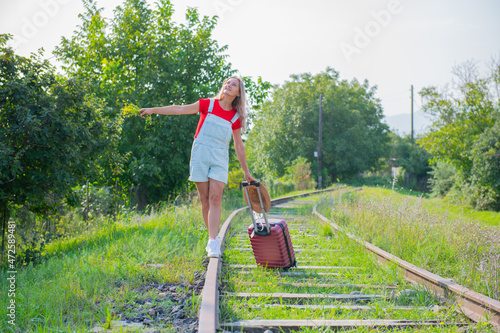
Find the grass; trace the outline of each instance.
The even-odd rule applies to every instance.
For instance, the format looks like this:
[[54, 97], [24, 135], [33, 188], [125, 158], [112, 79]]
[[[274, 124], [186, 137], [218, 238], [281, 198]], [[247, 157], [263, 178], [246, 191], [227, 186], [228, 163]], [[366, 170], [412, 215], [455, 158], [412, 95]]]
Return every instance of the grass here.
[[[16, 279], [16, 326], [9, 325], [5, 319], [0, 322], [0, 332], [87, 332], [94, 326], [110, 326], [113, 320], [117, 320], [115, 313], [128, 314], [131, 310], [123, 306], [146, 297], [152, 297], [153, 303], [168, 311], [173, 304], [158, 298], [157, 292], [149, 296], [136, 290], [142, 286], [154, 283], [192, 284], [196, 272], [203, 271], [202, 261], [205, 257], [205, 248], [207, 233], [201, 214], [199, 202], [188, 198], [184, 207], [161, 206], [155, 211], [152, 207], [147, 215], [127, 211], [118, 217], [116, 222], [109, 218], [91, 220], [89, 225], [71, 215], [66, 218], [62, 226], [66, 232], [65, 236], [47, 244], [34, 263], [24, 264], [18, 260]], [[240, 191], [225, 191], [223, 200], [222, 223], [234, 209], [245, 206]], [[0, 307], [5, 310], [12, 297], [6, 295], [9, 288], [8, 272], [5, 268], [0, 271]], [[190, 296], [190, 307], [186, 315], [196, 317], [201, 297], [187, 290]]]
[[[313, 191], [315, 191], [315, 189], [309, 189], [307, 190], [300, 190], [294, 191], [283, 195], [275, 196], [277, 197], [273, 197], [270, 199], [275, 199], [285, 197], [302, 194], [307, 193]], [[335, 187], [335, 185], [331, 185], [333, 186], [327, 187], [330, 188]], [[323, 190], [326, 190], [328, 188], [323, 188]]]
[[[436, 313], [430, 307], [439, 303], [438, 298], [431, 292], [425, 288], [409, 285], [396, 265], [380, 266], [372, 256], [342, 233], [333, 233], [330, 227], [324, 225], [310, 215], [312, 200], [307, 199], [306, 206], [299, 205], [282, 209], [272, 208], [271, 214], [284, 215], [289, 226], [294, 248], [302, 250], [296, 254], [299, 266], [310, 265], [349, 266], [354, 268], [324, 270], [308, 269], [307, 274], [298, 276], [260, 267], [251, 269], [245, 268], [234, 268], [233, 264], [248, 265], [255, 264], [252, 253], [241, 249], [251, 249], [246, 229], [250, 223], [250, 219], [243, 213], [236, 217], [224, 256], [224, 264], [222, 278], [224, 290], [234, 292], [275, 293], [347, 294], [354, 293], [387, 295], [389, 299], [381, 299], [366, 303], [371, 309], [362, 311], [339, 307], [347, 304], [324, 299], [314, 301], [315, 305], [339, 305], [337, 309], [307, 309], [295, 308], [296, 304], [309, 304], [313, 301], [296, 301], [280, 298], [263, 297], [244, 299], [233, 296], [224, 297], [221, 301], [220, 322], [226, 322], [249, 319], [371, 319], [384, 318], [421, 320], [430, 319], [457, 322], [462, 320], [456, 313], [454, 308], [445, 308]], [[422, 331], [437, 332], [459, 332], [458, 328], [433, 328], [411, 329], [412, 332]], [[301, 332], [326, 332], [331, 330], [311, 329], [304, 328]], [[399, 309], [395, 307], [409, 305], [423, 307], [418, 309]], [[480, 324], [476, 327], [471, 327], [471, 331], [481, 331], [486, 327]], [[405, 295], [403, 291], [407, 289], [415, 289], [415, 295]], [[378, 332], [372, 329], [360, 329], [359, 332]], [[290, 269], [290, 273], [298, 273], [300, 269]], [[331, 284], [323, 288], [317, 283]], [[327, 272], [332, 275], [321, 275], [320, 272]], [[314, 285], [296, 285], [309, 282]]]
[[396, 201], [405, 199], [408, 200], [413, 198], [414, 202], [421, 201], [421, 204], [432, 213], [443, 215], [451, 219], [461, 219], [465, 221], [492, 226], [500, 226], [500, 212], [486, 211], [478, 211], [464, 204], [456, 204], [447, 199], [432, 197], [427, 193], [409, 190], [401, 188], [393, 190], [385, 188], [368, 187], [364, 187], [363, 191], [366, 195], [376, 197], [385, 197], [389, 196], [393, 197]]
[[[361, 328], [354, 330], [349, 330], [349, 332], [366, 333], [390, 332], [395, 331], [399, 333], [413, 332], [422, 333], [420, 332], [437, 333], [467, 332], [469, 333], [478, 332], [494, 332], [488, 326], [487, 324], [479, 324], [474, 327], [469, 327], [465, 330], [455, 327], [447, 327], [443, 321], [443, 325], [431, 327], [411, 328], [391, 330], [389, 329], [385, 330], [381, 329], [380, 330], [369, 327], [365, 328]], [[334, 330], [327, 328], [305, 328], [300, 331], [306, 333], [320, 333], [335, 332]]]
[[470, 222], [475, 222], [486, 225], [495, 226], [500, 226], [500, 212], [486, 211], [478, 211], [464, 205], [454, 205], [448, 200], [440, 198], [433, 198], [428, 200], [423, 203], [429, 210], [438, 214], [442, 214], [446, 215], [451, 219], [463, 219]]
[[[16, 278], [16, 325], [15, 329], [3, 319], [0, 327], [1, 332], [53, 332], [62, 331], [87, 332], [93, 327], [109, 321], [111, 311], [119, 310], [119, 305], [136, 300], [139, 296], [135, 290], [143, 284], [152, 283], [192, 283], [196, 272], [201, 270], [207, 234], [197, 205], [185, 208], [166, 208], [163, 212], [149, 216], [137, 216], [103, 228], [90, 231], [87, 235], [81, 235], [54, 242], [47, 246], [45, 260], [37, 265], [30, 264], [19, 268]], [[4, 291], [7, 290], [6, 271], [2, 271], [0, 275], [1, 307], [6, 309], [8, 298]], [[162, 304], [166, 309], [173, 304]]]
[[477, 221], [477, 212], [472, 212], [467, 215], [463, 214], [453, 215], [441, 213], [450, 206], [436, 207], [432, 200], [398, 194], [389, 190], [372, 188], [364, 188], [359, 192], [339, 194], [335, 197], [324, 197], [323, 203], [318, 207], [321, 213], [352, 232], [359, 235], [367, 241], [403, 259], [428, 270], [445, 278], [450, 278], [471, 289], [498, 300], [500, 296], [500, 245], [498, 241], [500, 234], [499, 229]]
[[[118, 222], [100, 223], [93, 229], [55, 241], [47, 245], [41, 263], [17, 267], [16, 284], [16, 327], [12, 328], [4, 319], [0, 323], [0, 332], [88, 332], [92, 327], [112, 325], [117, 313], [127, 313], [126, 304], [146, 298], [152, 298], [167, 311], [176, 304], [158, 298], [157, 292], [138, 292], [141, 286], [152, 283], [192, 283], [196, 272], [203, 270], [202, 263], [207, 236], [199, 205], [195, 203], [185, 207], [167, 207], [160, 211], [149, 215], [130, 214], [123, 216]], [[382, 268], [361, 249], [342, 234], [333, 233], [331, 229], [315, 220], [309, 225], [311, 204], [286, 209], [277, 213], [302, 216], [296, 223], [299, 227], [307, 224], [307, 228], [292, 231], [294, 245], [312, 250], [299, 255], [299, 264], [305, 265], [360, 266], [361, 270], [338, 270], [329, 272], [337, 275], [321, 275], [319, 270], [303, 276], [278, 276], [275, 271], [260, 269], [248, 274], [227, 267], [223, 278], [232, 290], [264, 292], [352, 293], [392, 293], [392, 289], [381, 289], [372, 285], [396, 285], [396, 292], [409, 287], [395, 267]], [[229, 263], [254, 264], [251, 252], [234, 251], [234, 246], [249, 239], [245, 231], [250, 221], [241, 213], [238, 222], [233, 229], [233, 233], [243, 235], [241, 239], [231, 238], [229, 248], [224, 259]], [[426, 240], [421, 238], [419, 243], [431, 246], [414, 251], [430, 265], [436, 265], [436, 260], [445, 257], [452, 258], [458, 252], [439, 247], [431, 247], [436, 238]], [[400, 310], [390, 311], [391, 304], [384, 300], [373, 302], [367, 318], [376, 318], [389, 308], [391, 316], [431, 317], [430, 311], [410, 313]], [[257, 311], [245, 308], [241, 311], [241, 300], [224, 299], [223, 318], [255, 317]], [[224, 194], [222, 223], [234, 209], [245, 206], [240, 191], [229, 191]], [[421, 199], [400, 197], [373, 189], [365, 189], [365, 197], [391, 197], [393, 203], [424, 206]], [[338, 318], [363, 315], [349, 310], [315, 311], [306, 314]], [[0, 273], [0, 307], [6, 310], [8, 299], [7, 272], [3, 269]], [[285, 318], [295, 317], [300, 310], [284, 306], [270, 311], [277, 316]], [[190, 302], [189, 316], [196, 316], [201, 297], [186, 289]], [[326, 288], [295, 287], [288, 284], [299, 281], [304, 282], [337, 284], [338, 286]], [[347, 204], [344, 213], [335, 217], [354, 228], [348, 214]], [[453, 273], [453, 264], [458, 265], [464, 258], [459, 255], [456, 262], [440, 268]], [[331, 211], [329, 197], [324, 195], [322, 210]], [[399, 298], [398, 304], [413, 304], [419, 300]], [[474, 252], [473, 245], [468, 253], [485, 253], [487, 242], [483, 242], [483, 247]], [[433, 208], [453, 212], [451, 208], [439, 203]], [[454, 314], [441, 313], [440, 319], [453, 318]], [[430, 328], [430, 332], [443, 332], [452, 330]], [[373, 286], [355, 287], [345, 284], [364, 284]], [[259, 286], [246, 285], [252, 281], [260, 281]], [[433, 258], [426, 253], [433, 250], [438, 252]], [[258, 300], [256, 305], [273, 300]], [[344, 203], [358, 201], [345, 198]], [[477, 233], [477, 241], [485, 238]], [[327, 251], [318, 251], [326, 245]], [[166, 331], [175, 331], [166, 325]], [[420, 294], [429, 295], [423, 289]]]

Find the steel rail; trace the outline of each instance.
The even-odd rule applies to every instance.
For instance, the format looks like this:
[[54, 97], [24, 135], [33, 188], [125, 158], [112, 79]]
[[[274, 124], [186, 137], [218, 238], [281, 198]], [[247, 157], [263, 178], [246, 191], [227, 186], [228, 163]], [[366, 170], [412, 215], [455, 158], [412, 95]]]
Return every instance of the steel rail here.
[[313, 208], [313, 213], [325, 222], [329, 224], [338, 231], [342, 232], [374, 254], [380, 262], [387, 264], [393, 262], [403, 269], [406, 279], [412, 282], [425, 285], [448, 300], [453, 300], [459, 307], [460, 312], [475, 322], [488, 322], [493, 325], [498, 332], [500, 332], [500, 302], [462, 286], [450, 279], [447, 279], [416, 266], [393, 255], [373, 245], [346, 231], [338, 225], [317, 212], [317, 203]]
[[[199, 333], [215, 333], [219, 327], [219, 279], [222, 261], [220, 256], [219, 258], [210, 258], [205, 278], [199, 315], [198, 330]], [[346, 186], [340, 186], [328, 189], [313, 191], [304, 193], [275, 199], [271, 200], [271, 206], [276, 205], [298, 198], [326, 192], [336, 191]], [[248, 209], [248, 207], [242, 207], [242, 208], [235, 210], [225, 221], [218, 234], [221, 240], [221, 257], [224, 250], [227, 233], [229, 230], [232, 219], [241, 211]]]
[[[349, 237], [362, 245], [369, 251], [376, 255], [377, 259], [383, 263], [393, 262], [402, 268], [407, 279], [412, 282], [426, 285], [432, 290], [449, 300], [453, 300], [459, 307], [459, 311], [475, 322], [487, 321], [493, 325], [496, 330], [500, 333], [500, 302], [466, 288], [449, 279], [446, 279], [409, 263], [347, 232], [340, 227], [317, 212], [317, 205], [315, 205], [312, 212], [321, 219], [329, 224], [335, 229], [344, 233]], [[219, 327], [219, 299], [220, 275], [222, 264], [221, 258], [211, 258], [208, 265], [199, 314], [199, 320], [198, 331], [202, 333], [209, 332], [216, 332]], [[225, 247], [226, 238], [231, 222], [236, 215], [248, 207], [244, 207], [234, 211], [226, 220], [219, 233], [221, 240], [221, 254]], [[272, 205], [280, 204], [294, 199], [324, 192], [334, 191], [342, 188], [337, 187], [326, 190], [310, 192], [292, 196], [275, 199], [271, 201]], [[238, 323], [244, 326], [264, 327], [267, 321], [239, 321], [232, 329], [238, 329]], [[410, 322], [400, 321], [396, 324], [387, 322], [387, 327], [407, 326]], [[310, 323], [301, 322], [300, 326], [317, 325], [318, 320]], [[335, 326], [339, 323], [332, 321], [325, 326]], [[290, 326], [290, 323], [286, 324], [281, 322], [282, 326]], [[352, 325], [350, 321], [347, 326]]]

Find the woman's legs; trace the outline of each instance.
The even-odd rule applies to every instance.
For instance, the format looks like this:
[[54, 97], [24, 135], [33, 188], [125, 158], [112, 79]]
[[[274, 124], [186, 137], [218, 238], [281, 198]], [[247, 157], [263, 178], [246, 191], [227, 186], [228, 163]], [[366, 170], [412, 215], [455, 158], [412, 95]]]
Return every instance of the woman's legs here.
[[213, 179], [209, 178], [209, 182], [196, 182], [197, 189], [202, 207], [202, 213], [205, 224], [209, 232], [209, 239], [215, 239], [218, 233], [221, 215], [221, 205], [224, 183]]
[[209, 182], [196, 182], [196, 186], [198, 191], [199, 197], [202, 207], [202, 215], [208, 231], [209, 229], [208, 219], [209, 211]]
[[208, 216], [209, 236], [210, 239], [214, 239], [217, 237], [219, 229], [221, 214], [221, 204], [223, 191], [225, 183], [215, 180], [209, 178], [209, 212]]

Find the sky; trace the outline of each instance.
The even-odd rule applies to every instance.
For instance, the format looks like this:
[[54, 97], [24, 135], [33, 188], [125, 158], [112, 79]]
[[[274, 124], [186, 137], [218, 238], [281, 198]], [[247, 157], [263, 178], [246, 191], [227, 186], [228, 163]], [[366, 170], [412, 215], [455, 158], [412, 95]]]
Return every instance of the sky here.
[[[500, 1], [496, 0], [350, 0], [171, 0], [175, 10], [174, 21], [183, 23], [187, 7], [197, 7], [201, 15], [211, 16], [218, 15], [219, 19], [213, 35], [220, 45], [228, 45], [229, 62], [243, 76], [260, 77], [274, 84], [281, 84], [290, 79], [291, 74], [310, 73], [314, 75], [330, 67], [338, 71], [342, 79], [363, 81], [368, 80], [371, 86], [378, 86], [377, 95], [381, 100], [384, 115], [409, 114], [411, 109], [410, 86], [414, 86], [414, 109], [418, 110], [422, 104], [417, 92], [428, 86], [443, 87], [453, 79], [452, 68], [470, 60], [477, 61], [481, 73], [486, 74], [488, 65], [493, 57], [500, 59]], [[52, 52], [63, 36], [70, 38], [80, 21], [77, 15], [84, 11], [80, 0], [0, 0], [0, 33], [13, 33], [14, 39], [10, 44], [18, 54], [27, 55], [43, 47], [47, 57], [55, 64]], [[97, 4], [105, 9], [104, 16], [111, 18], [115, 7], [121, 4], [123, 0], [97, 0]], [[153, 7], [155, 1], [147, 0]]]

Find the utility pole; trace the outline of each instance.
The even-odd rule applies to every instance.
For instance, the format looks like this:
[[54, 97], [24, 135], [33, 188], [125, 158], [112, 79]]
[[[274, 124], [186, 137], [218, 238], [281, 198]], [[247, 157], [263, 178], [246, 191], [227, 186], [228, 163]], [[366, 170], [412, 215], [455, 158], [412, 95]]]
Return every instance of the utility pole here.
[[318, 152], [317, 156], [318, 160], [318, 189], [322, 189], [322, 170], [321, 165], [322, 145], [322, 94], [320, 94], [319, 118], [319, 123], [318, 144]]
[[414, 124], [413, 107], [413, 100], [414, 102], [413, 95], [413, 85], [411, 85], [411, 140], [413, 144], [414, 138]]

